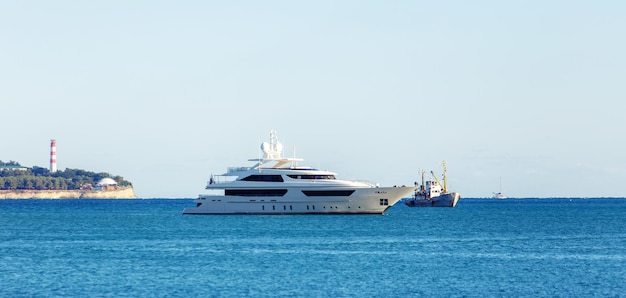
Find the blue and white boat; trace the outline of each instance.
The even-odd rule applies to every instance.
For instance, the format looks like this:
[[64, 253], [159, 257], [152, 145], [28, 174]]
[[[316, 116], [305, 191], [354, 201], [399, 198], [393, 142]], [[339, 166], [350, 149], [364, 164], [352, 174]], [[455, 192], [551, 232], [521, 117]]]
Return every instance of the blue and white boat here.
[[424, 171], [421, 172], [421, 186], [416, 182], [416, 189], [413, 197], [405, 199], [405, 205], [412, 207], [455, 207], [461, 197], [460, 193], [447, 191], [446, 162], [444, 160], [443, 165], [444, 172], [443, 177], [444, 182], [443, 186], [437, 178], [435, 174], [431, 170], [432, 179], [425, 181]]

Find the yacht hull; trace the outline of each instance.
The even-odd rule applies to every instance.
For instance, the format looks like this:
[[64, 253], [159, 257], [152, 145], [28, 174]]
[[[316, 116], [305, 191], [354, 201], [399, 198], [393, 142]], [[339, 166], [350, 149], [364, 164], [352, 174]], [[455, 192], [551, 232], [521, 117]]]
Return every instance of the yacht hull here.
[[201, 195], [195, 201], [197, 206], [184, 209], [183, 214], [382, 214], [402, 198], [414, 191], [416, 187], [401, 187], [386, 187], [356, 188], [350, 196], [305, 196], [300, 189], [291, 189], [282, 197], [255, 196], [225, 196]]

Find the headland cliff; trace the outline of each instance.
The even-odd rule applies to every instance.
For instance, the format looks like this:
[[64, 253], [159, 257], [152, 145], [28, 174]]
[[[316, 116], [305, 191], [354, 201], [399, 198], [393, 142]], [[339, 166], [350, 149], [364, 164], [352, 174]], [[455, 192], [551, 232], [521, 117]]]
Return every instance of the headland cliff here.
[[14, 161], [4, 162], [0, 161], [0, 199], [132, 199], [136, 198], [131, 182], [120, 176], [114, 176], [104, 172], [99, 173], [78, 169], [72, 169], [68, 168], [64, 170], [51, 170], [37, 166], [25, 167]]
[[101, 190], [0, 190], [0, 199], [135, 199], [137, 198], [132, 187], [118, 187], [112, 188], [113, 187]]

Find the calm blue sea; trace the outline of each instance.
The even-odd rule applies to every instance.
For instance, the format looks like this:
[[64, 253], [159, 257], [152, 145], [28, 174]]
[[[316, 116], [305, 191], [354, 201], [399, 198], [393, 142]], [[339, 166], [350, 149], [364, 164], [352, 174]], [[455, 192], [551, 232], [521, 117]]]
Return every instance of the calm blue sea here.
[[200, 296], [393, 297], [453, 296], [492, 297], [536, 296], [547, 297], [626, 297], [626, 199], [461, 199], [456, 208], [410, 208], [397, 204], [384, 215], [302, 215], [290, 216], [226, 215], [190, 216], [181, 214], [183, 208], [194, 205], [192, 199], [142, 199], [138, 200], [0, 200], [0, 297], [196, 297]]

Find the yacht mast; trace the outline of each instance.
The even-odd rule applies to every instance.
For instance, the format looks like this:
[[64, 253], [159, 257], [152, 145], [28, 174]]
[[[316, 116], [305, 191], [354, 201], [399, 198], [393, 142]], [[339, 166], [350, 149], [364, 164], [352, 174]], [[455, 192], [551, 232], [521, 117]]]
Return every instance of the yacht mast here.
[[447, 183], [446, 166], [447, 164], [445, 160], [442, 161], [443, 169], [443, 181], [444, 183], [443, 188], [443, 192], [446, 193], [448, 188], [447, 187]]

